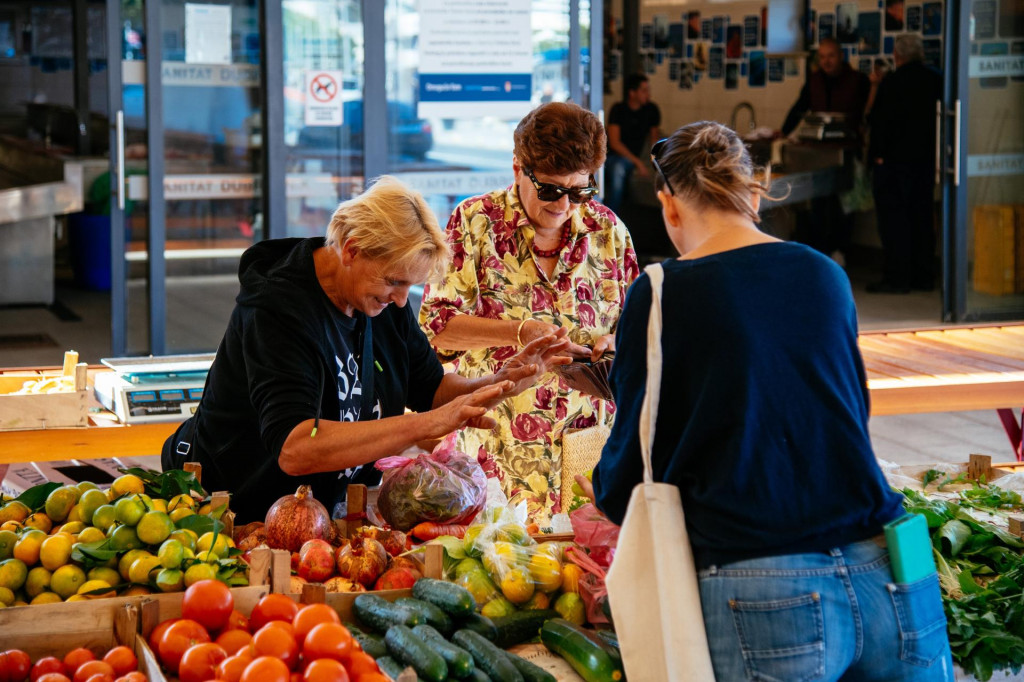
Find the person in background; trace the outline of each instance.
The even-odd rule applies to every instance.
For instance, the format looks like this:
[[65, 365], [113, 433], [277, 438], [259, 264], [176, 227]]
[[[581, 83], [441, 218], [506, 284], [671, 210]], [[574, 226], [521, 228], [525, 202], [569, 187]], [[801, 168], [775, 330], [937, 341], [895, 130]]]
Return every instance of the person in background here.
[[895, 71], [872, 84], [878, 90], [868, 117], [870, 132], [868, 159], [872, 170], [877, 223], [884, 254], [883, 278], [866, 286], [869, 293], [908, 294], [912, 288], [930, 292], [934, 287], [935, 241], [934, 222], [935, 124], [935, 102], [942, 97], [941, 74], [923, 63], [924, 53], [921, 39], [916, 35], [904, 34], [897, 37], [894, 46]]
[[631, 176], [635, 171], [640, 177], [649, 178], [649, 171], [643, 158], [645, 150], [661, 136], [659, 130], [661, 120], [659, 107], [651, 101], [650, 85], [646, 75], [637, 73], [626, 77], [624, 83], [625, 99], [613, 105], [609, 113], [607, 126], [608, 146], [605, 181], [607, 187], [604, 199], [604, 204], [617, 213], [621, 208], [627, 193]]
[[438, 224], [422, 196], [385, 175], [363, 194], [339, 205], [323, 238], [265, 240], [244, 252], [238, 269], [241, 288], [225, 334], [212, 364], [197, 412], [165, 442], [161, 462], [164, 469], [181, 468], [186, 461], [202, 463], [202, 482], [207, 489], [231, 491], [231, 507], [241, 522], [262, 520], [275, 500], [310, 484], [315, 498], [336, 513], [348, 482], [378, 484], [382, 474], [369, 465], [381, 457], [398, 454], [420, 441], [442, 437], [462, 427], [492, 428], [494, 422], [485, 412], [530, 385], [553, 365], [571, 361], [559, 355], [569, 344], [550, 328], [535, 330], [530, 343], [494, 374], [469, 378], [445, 373], [406, 304], [410, 287], [448, 264], [450, 253]]
[[[651, 455], [654, 481], [678, 485], [697, 569], [703, 614], [716, 680], [725, 681], [756, 679], [954, 680], [937, 574], [908, 585], [894, 584], [882, 526], [903, 515], [900, 496], [887, 485], [869, 441], [867, 379], [857, 343], [857, 317], [849, 281], [836, 263], [804, 245], [778, 240], [758, 230], [758, 207], [768, 188], [756, 180], [749, 155], [738, 135], [716, 122], [699, 122], [682, 127], [652, 150], [665, 226], [681, 257], [664, 263], [661, 391]], [[643, 478], [639, 436], [647, 372], [647, 332], [652, 293], [650, 278], [643, 273], [631, 287], [616, 336], [619, 349], [610, 374], [619, 415], [593, 475], [592, 491], [598, 507], [615, 523], [621, 523], [633, 489]]]
[[[627, 289], [639, 272], [629, 233], [613, 212], [595, 200], [594, 176], [605, 158], [605, 131], [596, 115], [572, 103], [553, 102], [537, 107], [521, 121], [514, 132], [513, 181], [512, 186], [462, 201], [449, 219], [446, 236], [454, 257], [443, 277], [431, 279], [425, 288], [419, 321], [442, 360], [461, 375], [473, 379], [499, 371], [520, 348], [557, 330], [567, 330], [574, 356], [591, 361], [614, 349], [614, 332]], [[560, 507], [562, 437], [565, 430], [596, 425], [601, 401], [572, 390], [555, 374], [546, 374], [535, 386], [497, 408], [498, 427], [492, 431], [461, 430], [459, 444], [464, 452], [478, 458], [488, 476], [496, 477], [513, 505], [526, 500], [530, 519], [543, 526]], [[604, 423], [609, 423], [615, 407], [608, 404]]]
[[[846, 62], [840, 45], [835, 39], [825, 38], [820, 41], [816, 57], [817, 69], [810, 72], [798, 98], [788, 113], [781, 130], [783, 135], [790, 136], [807, 112], [830, 112], [843, 114], [852, 139], [858, 140], [871, 83], [867, 76], [855, 70]], [[841, 265], [845, 265], [852, 229], [852, 218], [843, 213], [838, 195], [811, 198], [810, 211], [798, 216], [797, 239], [830, 256]]]

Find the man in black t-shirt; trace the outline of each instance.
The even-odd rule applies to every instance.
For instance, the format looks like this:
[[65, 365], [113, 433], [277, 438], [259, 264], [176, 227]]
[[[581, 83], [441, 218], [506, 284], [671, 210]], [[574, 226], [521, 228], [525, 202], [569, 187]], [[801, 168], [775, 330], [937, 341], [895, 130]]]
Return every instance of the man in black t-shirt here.
[[642, 177], [648, 177], [650, 172], [643, 158], [645, 150], [659, 138], [660, 112], [656, 104], [650, 101], [650, 85], [645, 74], [632, 74], [625, 79], [625, 99], [612, 107], [609, 113], [607, 126], [608, 140], [608, 153], [606, 163], [606, 191], [603, 203], [617, 213], [623, 203], [630, 178], [634, 170]]

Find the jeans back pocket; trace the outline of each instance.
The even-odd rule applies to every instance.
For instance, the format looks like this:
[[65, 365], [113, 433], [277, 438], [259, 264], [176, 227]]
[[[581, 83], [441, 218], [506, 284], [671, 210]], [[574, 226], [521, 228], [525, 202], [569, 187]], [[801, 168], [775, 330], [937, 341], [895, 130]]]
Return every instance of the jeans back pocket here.
[[825, 671], [824, 629], [821, 600], [817, 592], [786, 599], [765, 601], [749, 601], [731, 600], [730, 605], [749, 679], [767, 682], [804, 682], [822, 677]]
[[933, 574], [912, 583], [893, 583], [888, 586], [896, 613], [900, 637], [900, 658], [905, 662], [925, 667], [929, 666], [939, 657], [944, 654], [948, 647], [947, 623], [942, 604], [937, 574]]

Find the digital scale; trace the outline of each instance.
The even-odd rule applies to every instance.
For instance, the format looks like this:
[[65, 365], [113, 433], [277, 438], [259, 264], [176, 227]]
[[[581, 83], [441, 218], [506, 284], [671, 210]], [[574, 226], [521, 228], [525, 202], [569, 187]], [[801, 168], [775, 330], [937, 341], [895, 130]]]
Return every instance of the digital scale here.
[[203, 393], [206, 378], [215, 354], [192, 354], [154, 357], [114, 358], [101, 359], [102, 364], [114, 371], [96, 373], [94, 380], [94, 392], [99, 402], [114, 413], [123, 424], [181, 421], [195, 413]]

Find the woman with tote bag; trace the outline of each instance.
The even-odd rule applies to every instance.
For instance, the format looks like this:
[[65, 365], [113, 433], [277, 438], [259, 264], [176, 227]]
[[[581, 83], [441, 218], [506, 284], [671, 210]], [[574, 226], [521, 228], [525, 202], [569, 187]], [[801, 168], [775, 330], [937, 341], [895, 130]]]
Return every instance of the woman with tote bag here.
[[[628, 680], [698, 679], [674, 673], [652, 673], [622, 637], [638, 631], [636, 610], [625, 607], [635, 593], [657, 591], [663, 613], [675, 605], [690, 628], [702, 616], [716, 682], [739, 680], [953, 680], [953, 670], [936, 574], [906, 584], [894, 581], [882, 527], [903, 514], [900, 497], [890, 489], [878, 467], [869, 439], [866, 377], [857, 344], [856, 311], [847, 277], [831, 260], [802, 245], [778, 240], [759, 231], [757, 209], [767, 187], [755, 180], [748, 152], [734, 132], [716, 123], [702, 122], [682, 127], [652, 150], [666, 227], [681, 256], [640, 277], [631, 288], [619, 325], [611, 382], [619, 412], [592, 480], [596, 503], [615, 523], [625, 523], [608, 579], [613, 621], [619, 629]], [[697, 575], [686, 594], [689, 552], [677, 553], [677, 573], [635, 566], [631, 582], [625, 568], [636, 564], [629, 538], [647, 532], [652, 543], [677, 549], [689, 542]], [[675, 671], [702, 664], [699, 636], [681, 646], [669, 642], [665, 669]], [[663, 523], [666, 496], [648, 492], [660, 483], [676, 487], [685, 517]], [[645, 636], [658, 637], [658, 615], [650, 613]], [[673, 535], [666, 526], [685, 526]]]

